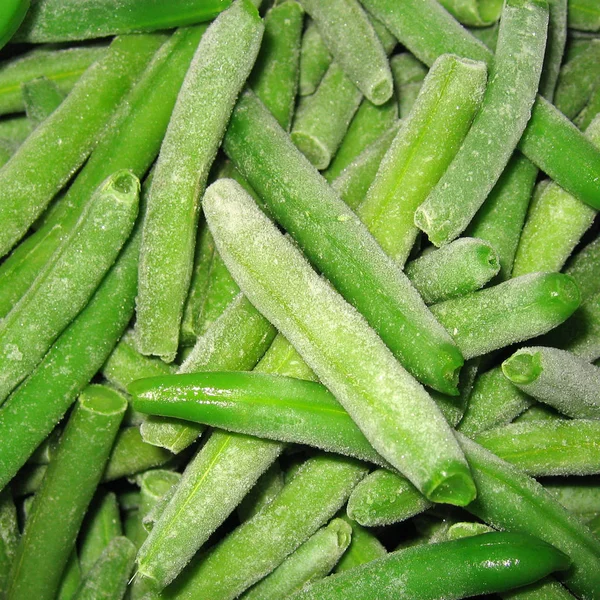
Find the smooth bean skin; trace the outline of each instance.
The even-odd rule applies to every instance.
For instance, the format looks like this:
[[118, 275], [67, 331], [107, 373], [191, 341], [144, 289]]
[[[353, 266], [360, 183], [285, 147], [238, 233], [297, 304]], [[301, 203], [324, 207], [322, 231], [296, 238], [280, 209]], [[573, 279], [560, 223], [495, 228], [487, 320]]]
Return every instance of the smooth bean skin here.
[[0, 399], [4, 399], [39, 363], [58, 336], [87, 303], [102, 279], [117, 258], [120, 249], [129, 236], [138, 213], [139, 182], [134, 175], [126, 171], [119, 171], [105, 181], [97, 190], [93, 201], [78, 223], [71, 235], [56, 252], [52, 259], [23, 298], [3, 320], [0, 329], [1, 350], [0, 387]]
[[566, 351], [545, 347], [522, 348], [502, 363], [502, 370], [505, 376], [522, 391], [540, 401], [550, 405], [560, 412], [574, 418], [600, 419], [600, 399], [597, 394], [600, 387], [600, 368]]
[[87, 507], [97, 486], [127, 404], [122, 396], [103, 386], [90, 386], [80, 397], [77, 407], [71, 415], [62, 437], [59, 448], [48, 468], [42, 486], [35, 496], [32, 512], [19, 545], [11, 573], [7, 596], [11, 600], [35, 597], [41, 600], [55, 598], [63, 569], [67, 562]]
[[112, 35], [144, 31], [164, 30], [211, 20], [231, 4], [231, 0], [204, 0], [200, 2], [193, 0], [173, 0], [167, 5], [160, 2], [131, 1], [124, 4], [116, 0], [101, 0], [91, 5], [83, 5], [77, 0], [38, 0], [15, 36], [15, 41], [34, 43], [58, 42], [100, 38]]
[[427, 198], [415, 212], [415, 224], [424, 231], [435, 245], [439, 246], [455, 239], [468, 225], [503, 172], [528, 122], [538, 87], [543, 64], [548, 24], [548, 7], [545, 1], [534, 0], [527, 2], [508, 0], [504, 6], [497, 47], [481, 109], [476, 115], [463, 143], [451, 164]]
[[180, 326], [192, 272], [195, 240], [199, 211], [199, 201], [206, 185], [208, 174], [220, 144], [237, 97], [253, 66], [260, 47], [264, 26], [251, 0], [238, 0], [212, 23], [202, 38], [187, 72], [170, 119], [157, 163], [148, 199], [148, 210], [144, 222], [140, 257], [135, 329], [138, 349], [142, 354], [159, 356], [167, 362], [173, 362], [178, 347]]
[[[536, 581], [554, 571], [567, 569], [570, 561], [564, 554], [551, 546], [531, 536], [513, 533], [489, 533], [453, 541], [427, 544], [394, 552], [380, 559], [349, 572], [332, 576], [293, 596], [293, 600], [342, 600], [350, 596], [362, 600], [373, 598], [384, 600], [402, 597], [418, 600], [433, 600], [437, 598], [462, 598], [482, 593], [501, 592]], [[433, 577], [430, 570], [433, 563], [438, 576]]]
[[[294, 146], [286, 135], [253, 95], [246, 93], [239, 100], [224, 141], [224, 149], [277, 219], [296, 240], [307, 255], [348, 301], [358, 309], [406, 368], [424, 383], [442, 392], [456, 395], [457, 371], [463, 361], [457, 349], [437, 324], [414, 289], [372, 238], [365, 227]], [[397, 336], [400, 326], [408, 335]], [[380, 292], [376, 295], [371, 293], [375, 288]]]
[[[315, 373], [347, 407], [369, 440], [386, 459], [404, 472], [431, 498], [461, 505], [475, 492], [470, 486], [468, 472], [455, 446], [447, 424], [430, 396], [394, 359], [360, 315], [315, 273], [298, 249], [282, 236], [245, 191], [233, 180], [219, 180], [211, 186], [204, 199], [204, 211], [221, 256], [248, 297], [288, 339]], [[428, 441], [430, 452], [424, 452], [417, 439]], [[402, 443], [398, 443], [400, 430], [404, 430]], [[365, 365], [364, 356], [370, 356], [369, 365]]]

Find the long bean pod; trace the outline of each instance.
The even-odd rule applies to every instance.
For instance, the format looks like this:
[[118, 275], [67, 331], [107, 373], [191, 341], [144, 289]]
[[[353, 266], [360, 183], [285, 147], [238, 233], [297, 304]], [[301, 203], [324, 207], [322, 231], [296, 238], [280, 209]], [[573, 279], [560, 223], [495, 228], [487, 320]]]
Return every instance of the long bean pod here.
[[306, 96], [314, 93], [328, 68], [332, 59], [330, 54], [314, 22], [309, 20], [303, 35], [302, 39], [300, 59], [299, 90], [300, 96]]

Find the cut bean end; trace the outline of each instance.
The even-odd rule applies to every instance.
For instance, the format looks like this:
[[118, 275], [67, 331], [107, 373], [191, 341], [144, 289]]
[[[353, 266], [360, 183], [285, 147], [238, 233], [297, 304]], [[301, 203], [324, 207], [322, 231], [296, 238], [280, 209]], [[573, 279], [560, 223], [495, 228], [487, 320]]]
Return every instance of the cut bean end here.
[[458, 506], [465, 506], [469, 504], [476, 498], [477, 492], [474, 482], [468, 470], [462, 465], [458, 465], [452, 469], [452, 473], [450, 469], [442, 471], [442, 478], [437, 481], [433, 481], [422, 490], [427, 499], [436, 503], [443, 503]]
[[122, 395], [104, 386], [96, 385], [90, 385], [80, 396], [80, 403], [82, 407], [92, 412], [109, 416], [118, 414], [124, 412], [127, 407], [127, 401]]
[[374, 105], [381, 105], [388, 101], [391, 97], [394, 91], [393, 84], [391, 78], [385, 78], [373, 85], [370, 94], [370, 99]]
[[292, 132], [291, 136], [293, 141], [296, 146], [308, 159], [317, 169], [321, 170], [327, 168], [331, 160], [331, 155], [325, 146], [315, 137], [306, 133], [300, 132]]
[[533, 352], [525, 350], [516, 353], [508, 359], [502, 365], [502, 370], [505, 376], [512, 382], [516, 384], [527, 384], [531, 383], [537, 379], [543, 370], [541, 363], [541, 357], [539, 352]]

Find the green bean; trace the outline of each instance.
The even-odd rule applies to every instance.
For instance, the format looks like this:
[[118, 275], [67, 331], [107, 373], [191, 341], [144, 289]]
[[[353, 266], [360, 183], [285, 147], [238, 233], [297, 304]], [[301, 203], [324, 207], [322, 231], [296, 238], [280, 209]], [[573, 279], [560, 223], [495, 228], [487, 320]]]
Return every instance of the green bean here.
[[0, 399], [5, 399], [14, 387], [28, 375], [42, 359], [49, 348], [62, 331], [85, 305], [116, 258], [121, 247], [131, 232], [138, 210], [139, 181], [127, 171], [119, 171], [104, 182], [98, 189], [88, 210], [84, 214], [70, 236], [58, 250], [29, 291], [5, 318], [0, 329], [3, 365], [0, 375]]
[[103, 57], [107, 50], [103, 45], [63, 49], [41, 48], [33, 50], [17, 58], [7, 61], [0, 65], [0, 114], [12, 113], [24, 110], [24, 101], [21, 91], [21, 85], [37, 78], [43, 77], [53, 82], [63, 94], [69, 93], [77, 81], [87, 68], [94, 62]]
[[[539, 271], [559, 271], [587, 229], [591, 226], [597, 211], [593, 208], [582, 203], [553, 182], [546, 187], [530, 206], [528, 217], [522, 232], [513, 267], [513, 276]], [[600, 147], [600, 116], [587, 127], [586, 134], [596, 147]]]
[[[0, 288], [0, 309], [7, 310], [28, 288], [39, 272], [38, 264], [43, 265], [58, 245], [70, 231], [78, 219], [93, 191], [103, 180], [115, 171], [124, 168], [130, 169], [141, 179], [157, 155], [180, 87], [192, 56], [205, 26], [178, 31], [159, 49], [138, 83], [126, 97], [106, 133], [82, 170], [43, 227], [18, 247], [0, 268], [3, 284]], [[57, 222], [63, 226], [57, 235], [48, 232]], [[25, 256], [21, 250], [30, 254]], [[35, 264], [31, 265], [34, 256]], [[50, 239], [42, 240], [46, 236]]]
[[518, 466], [523, 471], [535, 477], [557, 475], [587, 475], [600, 473], [600, 446], [597, 442], [600, 425], [596, 420], [567, 420], [538, 421], [514, 423], [476, 435], [477, 442], [503, 459]]
[[329, 574], [351, 543], [352, 527], [342, 519], [334, 519], [325, 527], [321, 528], [288, 557], [272, 572], [241, 596], [244, 600], [276, 600], [287, 597]]
[[60, 105], [64, 98], [64, 96], [53, 82], [47, 79], [42, 77], [23, 84], [22, 91], [27, 117], [36, 127], [47, 118]]
[[163, 592], [165, 598], [187, 598], [216, 600], [235, 597], [274, 569], [332, 517], [345, 502], [352, 489], [366, 473], [365, 467], [349, 460], [336, 457], [318, 456], [306, 461], [273, 502], [253, 518], [244, 523], [204, 555], [200, 556], [174, 585]]
[[14, 41], [37, 43], [56, 42], [100, 38], [112, 35], [144, 31], [162, 30], [211, 20], [230, 4], [230, 0], [206, 0], [199, 3], [193, 0], [173, 0], [167, 5], [160, 3], [150, 5], [143, 1], [135, 1], [124, 4], [116, 0], [100, 0], [91, 5], [83, 5], [77, 0], [38, 0], [15, 36]]
[[26, 465], [19, 471], [17, 475], [11, 483], [11, 488], [13, 495], [17, 498], [27, 496], [36, 492], [40, 486], [47, 470], [47, 464], [41, 465]]
[[563, 58], [567, 37], [567, 10], [568, 0], [548, 0], [549, 14], [549, 21], [547, 41], [543, 70], [540, 79], [539, 94], [550, 102], [554, 101], [559, 74]]
[[250, 72], [258, 52], [263, 30], [262, 21], [250, 0], [237, 0], [231, 7], [220, 15], [209, 28], [199, 44], [181, 89], [162, 145], [149, 195], [147, 216], [144, 222], [140, 258], [135, 332], [139, 352], [161, 356], [167, 362], [172, 362], [177, 350], [183, 309], [191, 277], [195, 235], [198, 219], [198, 201], [204, 190], [209, 171], [218, 149], [237, 96]]
[[60, 427], [56, 427], [40, 445], [27, 461], [30, 464], [48, 464], [51, 458], [54, 454], [58, 445], [58, 442], [62, 434], [62, 430]]
[[319, 85], [332, 60], [328, 50], [314, 22], [310, 20], [307, 25], [302, 38], [300, 58], [299, 77], [299, 96], [305, 96], [310, 95], [315, 92]]
[[148, 443], [143, 440], [138, 427], [127, 427], [119, 431], [109, 460], [103, 475], [103, 481], [110, 481], [131, 476], [149, 469], [163, 465], [173, 458], [172, 453]]
[[484, 241], [472, 238], [461, 238], [440, 249], [425, 253], [419, 258], [407, 264], [405, 271], [410, 280], [417, 289], [427, 304], [431, 304], [469, 293], [481, 288], [495, 276], [500, 270], [500, 263], [493, 247]]
[[60, 420], [78, 394], [92, 378], [105, 361], [125, 329], [133, 313], [137, 273], [137, 258], [139, 251], [139, 233], [136, 229], [115, 263], [87, 305], [56, 341], [42, 361], [29, 377], [9, 398], [0, 410], [0, 489], [4, 487]]
[[[53, 197], [85, 160], [96, 144], [99, 133], [103, 130], [119, 102], [146, 66], [164, 37], [160, 35], [149, 34], [116, 39], [102, 58], [91, 66], [59, 108], [32, 133], [1, 171], [0, 219], [4, 224], [0, 238], [0, 254], [5, 255], [23, 235]], [[63, 143], [67, 138], [70, 143]]]
[[135, 546], [127, 538], [120, 536], [114, 538], [108, 545], [92, 568], [82, 581], [75, 595], [72, 600], [121, 600], [125, 593], [135, 558]]
[[[440, 598], [462, 598], [482, 593], [501, 592], [536, 581], [556, 570], [563, 571], [569, 567], [569, 560], [562, 552], [532, 536], [513, 533], [488, 533], [482, 535], [433, 544], [426, 544], [394, 552], [378, 560], [349, 572], [330, 577], [293, 596], [293, 600], [341, 600], [348, 597], [367, 598], [376, 593], [378, 599], [385, 600], [403, 597], [421, 600]], [[436, 576], [432, 576], [431, 565], [435, 565]]]
[[540, 401], [550, 405], [563, 414], [580, 419], [600, 419], [600, 399], [597, 394], [600, 387], [600, 368], [566, 351], [548, 347], [530, 347], [520, 349], [502, 363], [502, 371], [509, 380], [522, 391]]
[[[408, 474], [429, 497], [461, 505], [471, 500], [474, 491], [470, 486], [470, 477], [461, 456], [457, 453], [447, 425], [438, 409], [423, 388], [398, 364], [362, 318], [313, 271], [294, 245], [282, 236], [238, 184], [230, 180], [219, 180], [211, 186], [204, 199], [204, 210], [216, 244], [230, 270], [251, 300], [292, 343], [315, 373], [339, 396], [363, 429], [368, 439], [387, 460]], [[437, 449], [434, 456], [418, 447], [417, 439], [436, 440]], [[379, 374], [376, 381], [372, 381], [373, 368]], [[398, 441], [402, 430], [405, 437], [399, 446]], [[367, 367], [363, 359], [367, 355], [371, 358]], [[360, 380], [372, 382], [366, 387]]]
[[76, 549], [73, 549], [63, 572], [57, 596], [57, 600], [72, 600], [81, 582], [81, 571]]
[[0, 137], [7, 142], [17, 146], [21, 145], [22, 143], [32, 131], [32, 126], [28, 119], [24, 116], [16, 116], [18, 117], [7, 118], [0, 120]]
[[380, 469], [373, 472], [361, 481], [353, 491], [349, 499], [347, 510], [350, 517], [362, 525], [371, 527], [385, 525], [403, 521], [423, 512], [433, 505], [407, 480], [390, 471]]
[[351, 526], [352, 532], [352, 538], [348, 548], [339, 561], [334, 569], [334, 573], [339, 573], [356, 567], [386, 555], [387, 551], [375, 535], [359, 525], [357, 522], [346, 516], [342, 518]]
[[556, 92], [555, 105], [564, 114], [571, 119], [577, 116], [586, 105], [594, 90], [598, 86], [600, 79], [600, 72], [597, 67], [600, 56], [600, 40], [591, 39], [585, 51], [566, 63], [561, 69]]
[[223, 261], [217, 252], [213, 252], [213, 257], [211, 263], [206, 286], [204, 301], [201, 309], [196, 316], [194, 328], [198, 336], [202, 336], [217, 318], [223, 313], [226, 308], [239, 293], [240, 291], [238, 286], [231, 276]]
[[[239, 294], [230, 304], [203, 336], [199, 338], [191, 353], [181, 367], [180, 372], [185, 373], [226, 369], [252, 369], [264, 354], [275, 336], [276, 332], [272, 325], [253, 307], [243, 295]], [[142, 436], [147, 442], [161, 446], [178, 453], [196, 440], [204, 428], [200, 426], [171, 420], [149, 418], [141, 426]]]
[[390, 61], [390, 66], [393, 75], [396, 94], [398, 101], [399, 116], [404, 119], [407, 118], [414, 104], [422, 86], [422, 83], [427, 73], [426, 67], [411, 54], [406, 52], [394, 56]]
[[173, 373], [176, 370], [171, 366], [159, 360], [143, 356], [136, 351], [134, 344], [134, 337], [132, 331], [128, 331], [123, 336], [108, 358], [102, 368], [102, 374], [108, 381], [120, 389], [126, 391], [129, 384], [133, 381], [137, 379], [163, 374]]
[[480, 28], [476, 27], [468, 28], [468, 30], [474, 37], [480, 41], [486, 46], [494, 53], [497, 43], [499, 28], [499, 23], [497, 22], [492, 25], [487, 27]]
[[504, 7], [496, 52], [482, 106], [465, 138], [464, 142], [449, 167], [427, 198], [415, 212], [415, 224], [428, 234], [430, 240], [438, 246], [453, 240], [465, 229], [501, 175], [527, 124], [538, 87], [544, 56], [548, 23], [548, 11], [546, 2], [528, 2], [508, 0]]
[[[320, 177], [254, 96], [246, 92], [238, 103], [225, 138], [224, 149], [281, 224], [296, 239], [312, 261], [349, 301], [359, 309], [408, 370], [428, 385], [446, 393], [456, 394], [457, 370], [462, 363], [460, 355], [447, 334], [432, 318], [421, 299], [406, 279], [386, 256], [354, 214]], [[397, 336], [400, 327], [407, 335]], [[369, 292], [375, 289], [379, 290], [376, 295]]]
[[531, 399], [508, 381], [499, 366], [480, 375], [476, 379], [463, 417], [458, 425], [457, 429], [466, 435], [471, 436], [482, 431], [510, 423], [516, 417], [529, 407], [532, 403]]
[[19, 531], [17, 521], [17, 513], [11, 493], [9, 489], [5, 489], [0, 492], [0, 594], [4, 594], [11, 565], [15, 555], [19, 540]]
[[83, 392], [62, 436], [59, 448], [49, 466], [42, 486], [35, 497], [32, 512], [20, 542], [11, 572], [7, 596], [11, 600], [21, 598], [53, 598], [57, 591], [63, 569], [66, 564], [87, 507], [101, 476], [126, 406], [124, 399], [108, 388], [101, 386], [90, 386]]
[[240, 504], [237, 509], [237, 514], [241, 522], [250, 519], [266, 506], [271, 503], [281, 490], [284, 484], [284, 477], [278, 462], [276, 460], [267, 471], [261, 475], [254, 486]]
[[552, 420], [565, 420], [565, 417], [560, 414], [549, 406], [536, 402], [524, 411], [513, 420], [514, 423], [518, 423], [536, 421], [545, 420], [543, 421]]
[[600, 85], [593, 92], [588, 102], [588, 103], [575, 119], [574, 122], [580, 129], [585, 130], [600, 111]]
[[398, 122], [371, 144], [351, 163], [345, 168], [335, 180], [331, 182], [331, 186], [351, 209], [355, 210], [363, 200], [378, 171], [381, 161], [388, 150], [397, 133], [400, 124]]
[[511, 274], [516, 253], [538, 171], [537, 167], [522, 155], [515, 153], [487, 198], [467, 228], [465, 233], [470, 236], [482, 239], [490, 243], [497, 253], [500, 264], [500, 280], [507, 280]]
[[373, 104], [367, 99], [363, 99], [351, 122], [345, 135], [331, 163], [323, 175], [330, 182], [336, 179], [344, 169], [356, 159], [362, 151], [397, 123], [398, 111], [396, 98], [392, 97], [384, 104], [377, 106]]
[[447, 54], [436, 61], [425, 80], [419, 97], [410, 115], [402, 124], [394, 141], [383, 159], [374, 181], [368, 191], [364, 201], [357, 209], [357, 213], [389, 256], [399, 265], [404, 265], [419, 231], [415, 226], [415, 212], [441, 178], [456, 154], [480, 105], [485, 90], [486, 72], [483, 64], [462, 60]]
[[209, 277], [209, 272], [214, 254], [214, 243], [206, 222], [203, 218], [199, 225], [195, 248], [194, 264], [188, 294], [184, 307], [181, 325], [180, 338], [181, 343], [185, 345], [193, 345], [197, 337], [195, 326], [196, 319], [204, 303]]
[[597, 477], [591, 478], [578, 477], [576, 478], [553, 478], [542, 482], [545, 489], [554, 497], [566, 508], [572, 513], [578, 515], [582, 520], [594, 515], [597, 513], [600, 502], [600, 488]]
[[436, 318], [442, 323], [453, 336], [465, 358], [480, 356], [494, 350], [543, 334], [565, 321], [578, 307], [580, 303], [579, 291], [573, 279], [568, 276], [557, 273], [533, 273], [503, 282], [499, 285], [433, 305], [431, 309]]
[[256, 66], [248, 82], [259, 98], [270, 111], [284, 129], [289, 130], [291, 125], [298, 83], [301, 35], [303, 22], [303, 9], [298, 2], [289, 0], [273, 7], [265, 17], [265, 31]]
[[440, 4], [454, 16], [458, 20], [465, 25], [476, 27], [487, 26], [499, 20], [502, 9], [502, 4], [501, 0], [441, 0]]
[[100, 492], [91, 504], [80, 534], [79, 561], [82, 573], [87, 574], [112, 539], [122, 534], [121, 520], [115, 494], [111, 493]]
[[569, 3], [569, 10], [568, 14], [569, 22], [569, 27], [579, 30], [586, 31], [600, 31], [600, 10], [597, 4], [594, 0], [574, 0]]
[[[533, 108], [532, 114], [518, 147], [531, 161], [576, 197], [592, 206], [597, 206], [600, 195], [600, 153], [581, 134], [573, 124], [542, 97], [538, 96]], [[391, 0], [363, 0], [365, 8], [384, 23], [400, 42], [420, 60], [430, 66], [439, 55], [447, 53], [485, 62], [490, 66], [493, 58], [492, 52], [476, 39], [433, 0], [406, 0], [399, 4]], [[569, 161], [565, 160], [563, 148], [570, 148]]]
[[600, 282], [596, 276], [600, 267], [600, 237], [596, 239], [580, 250], [568, 263], [564, 272], [574, 278], [579, 288], [583, 301], [596, 293], [600, 292]]

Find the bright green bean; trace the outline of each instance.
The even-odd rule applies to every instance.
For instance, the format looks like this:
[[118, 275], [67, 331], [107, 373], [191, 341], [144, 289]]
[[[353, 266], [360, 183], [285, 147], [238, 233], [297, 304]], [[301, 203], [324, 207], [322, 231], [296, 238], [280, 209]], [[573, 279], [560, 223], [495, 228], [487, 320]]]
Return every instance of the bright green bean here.
[[569, 26], [575, 29], [585, 31], [600, 31], [600, 8], [594, 0], [571, 0], [569, 3], [569, 10], [568, 14], [569, 20]]
[[498, 257], [493, 247], [484, 241], [472, 238], [461, 238], [444, 247], [424, 254], [419, 258], [407, 264], [405, 271], [410, 280], [417, 289], [427, 304], [439, 302], [469, 293], [481, 288], [499, 272], [500, 268]]
[[438, 246], [453, 240], [465, 229], [501, 175], [527, 124], [538, 87], [544, 56], [548, 23], [548, 10], [546, 1], [507, 0], [503, 11], [497, 48], [482, 106], [458, 153], [431, 193], [415, 212], [415, 224], [428, 234], [430, 240]]
[[544, 347], [530, 347], [520, 349], [509, 358], [502, 363], [502, 370], [505, 376], [522, 391], [540, 401], [550, 405], [560, 412], [574, 418], [587, 419], [600, 419], [600, 398], [597, 393], [600, 388], [600, 368], [566, 351]]
[[25, 598], [52, 599], [57, 591], [63, 569], [75, 544], [75, 539], [86, 510], [101, 476], [126, 406], [124, 399], [108, 388], [100, 386], [90, 386], [83, 392], [62, 436], [59, 448], [49, 466], [41, 488], [35, 496], [32, 512], [20, 542], [11, 572], [7, 596], [11, 600]]
[[[342, 400], [379, 452], [397, 468], [402, 469], [430, 498], [461, 505], [471, 500], [473, 492], [465, 463], [457, 452], [446, 422], [428, 394], [394, 359], [362, 318], [313, 271], [299, 252], [260, 211], [246, 192], [232, 180], [219, 180], [205, 193], [204, 210], [216, 244], [230, 270], [249, 297], [292, 343], [313, 370]], [[424, 452], [417, 439], [437, 444], [436, 453]], [[398, 444], [400, 431], [404, 431], [402, 443]], [[369, 364], [365, 365], [364, 356], [370, 356]], [[375, 381], [371, 375], [375, 371], [379, 374]]]
[[[462, 363], [460, 354], [445, 331], [437, 324], [408, 280], [386, 256], [354, 214], [332, 190], [296, 148], [269, 114], [251, 94], [245, 92], [233, 114], [224, 144], [225, 150], [282, 225], [299, 243], [303, 251], [348, 300], [359, 309], [405, 367], [426, 384], [446, 393], [456, 394], [457, 370]], [[407, 335], [396, 335], [400, 327]]]
[[352, 527], [342, 519], [334, 519], [327, 525], [315, 533], [273, 571], [240, 597], [246, 600], [276, 600], [287, 597], [316, 581], [328, 575], [345, 552], [351, 542], [352, 532]]
[[508, 381], [499, 366], [480, 375], [476, 379], [463, 417], [458, 425], [457, 429], [466, 435], [471, 436], [482, 431], [507, 424], [529, 407], [532, 403], [531, 399]]
[[458, 20], [465, 25], [476, 27], [480, 27], [489, 25], [497, 21], [500, 17], [502, 9], [502, 0], [441, 0], [440, 4], [454, 16]]
[[331, 182], [331, 186], [351, 209], [355, 210], [365, 198], [367, 192], [375, 177], [380, 165], [381, 161], [388, 150], [397, 133], [400, 123], [397, 123], [371, 144], [351, 163], [347, 166], [335, 180]]
[[28, 118], [34, 126], [38, 126], [42, 122], [60, 105], [64, 98], [64, 96], [53, 82], [43, 77], [24, 83], [21, 90], [24, 98], [25, 110]]
[[165, 598], [218, 600], [232, 599], [273, 570], [335, 514], [345, 502], [352, 489], [366, 473], [366, 468], [355, 462], [337, 457], [317, 456], [306, 461], [273, 502], [253, 518], [245, 522], [219, 543], [198, 559], [174, 585], [163, 593]]
[[0, 399], [6, 398], [12, 389], [32, 371], [61, 332], [86, 304], [115, 259], [131, 231], [138, 212], [139, 181], [130, 172], [120, 171], [108, 179], [99, 187], [89, 208], [78, 223], [71, 235], [58, 250], [28, 292], [5, 318], [0, 329], [3, 366], [0, 373]]
[[248, 82], [259, 98], [270, 111], [284, 129], [289, 130], [291, 125], [298, 84], [301, 35], [303, 22], [303, 10], [299, 2], [287, 0], [273, 7], [265, 17], [265, 32], [255, 68]]
[[[515, 533], [489, 533], [453, 541], [422, 545], [394, 552], [378, 560], [352, 571], [330, 577], [293, 596], [293, 600], [342, 600], [350, 597], [365, 598], [376, 597], [381, 600], [390, 600], [402, 597], [418, 600], [433, 600], [439, 598], [457, 599], [492, 592], [501, 592], [536, 581], [555, 570], [563, 571], [569, 567], [569, 560], [563, 553], [534, 537]], [[435, 577], [431, 572], [435, 564]]]
[[0, 138], [17, 147], [25, 140], [32, 130], [32, 126], [28, 119], [24, 116], [16, 116], [18, 117], [7, 118], [0, 120]]
[[579, 290], [573, 279], [568, 276], [557, 273], [531, 273], [505, 282], [495, 286], [437, 304], [431, 306], [432, 312], [453, 336], [465, 358], [480, 356], [494, 350], [543, 334], [565, 321], [578, 307], [580, 303]]
[[125, 4], [116, 0], [98, 0], [92, 5], [83, 5], [77, 0], [38, 0], [15, 36], [14, 41], [37, 43], [67, 41], [100, 38], [116, 34], [169, 29], [211, 20], [230, 4], [230, 0], [171, 0], [168, 5], [160, 2], [149, 4], [145, 1], [130, 1]]
[[318, 87], [332, 60], [328, 50], [314, 22], [310, 20], [302, 38], [300, 60], [299, 83], [299, 96], [305, 96], [310, 95], [314, 93]]
[[119, 511], [115, 494], [111, 493], [100, 492], [92, 502], [80, 533], [79, 556], [79, 561], [82, 573], [86, 575], [112, 539], [122, 534], [122, 528]]
[[53, 82], [63, 94], [69, 93], [77, 81], [86, 69], [94, 62], [104, 56], [106, 48], [102, 46], [93, 46], [63, 49], [41, 48], [35, 49], [15, 59], [6, 62], [0, 65], [0, 114], [18, 112], [24, 110], [24, 103], [21, 91], [21, 85], [37, 78], [43, 77]]
[[443, 175], [458, 151], [480, 106], [486, 83], [486, 71], [483, 64], [462, 60], [447, 54], [436, 61], [425, 80], [420, 94], [408, 118], [403, 122], [395, 139], [383, 160], [363, 203], [357, 208], [357, 213], [386, 252], [401, 267], [406, 261], [419, 231], [415, 225], [415, 212]]
[[267, 471], [260, 476], [255, 485], [250, 491], [237, 508], [237, 513], [241, 522], [247, 520], [255, 515], [266, 506], [271, 503], [281, 490], [284, 484], [284, 477], [278, 462], [276, 460]]
[[[532, 202], [516, 253], [513, 271], [513, 276], [540, 271], [559, 271], [585, 232], [592, 224], [597, 211], [593, 208], [582, 203], [552, 181]], [[585, 134], [596, 147], [600, 147], [600, 116], [590, 124]]]
[[569, 262], [564, 270], [565, 273], [573, 277], [578, 285], [583, 301], [589, 297], [600, 291], [600, 282], [597, 275], [600, 270], [600, 238], [597, 238], [579, 251]]
[[0, 239], [0, 254], [5, 255], [24, 234], [54, 196], [84, 161], [97, 143], [99, 135], [112, 115], [117, 104], [141, 73], [164, 38], [160, 35], [149, 34], [117, 38], [103, 57], [91, 66], [59, 108], [31, 134], [0, 172], [0, 219], [3, 223]]
[[352, 537], [350, 545], [337, 564], [334, 570], [336, 574], [356, 567], [386, 555], [387, 551], [375, 535], [359, 525], [357, 522], [348, 517], [343, 517], [352, 528]]
[[238, 0], [215, 20], [201, 40], [185, 78], [163, 141], [148, 199], [148, 212], [144, 223], [140, 259], [135, 331], [139, 352], [161, 356], [167, 362], [172, 362], [177, 350], [183, 309], [191, 277], [200, 197], [238, 94], [250, 72], [258, 52], [263, 31], [262, 21], [250, 0]]
[[393, 97], [384, 104], [377, 106], [373, 104], [367, 99], [363, 99], [351, 122], [345, 135], [331, 163], [323, 175], [330, 182], [336, 179], [344, 169], [356, 159], [361, 153], [366, 148], [397, 123], [398, 113], [397, 100]]
[[72, 600], [121, 600], [125, 593], [135, 558], [135, 546], [125, 537], [120, 536], [114, 538], [108, 545], [90, 571], [84, 578]]

